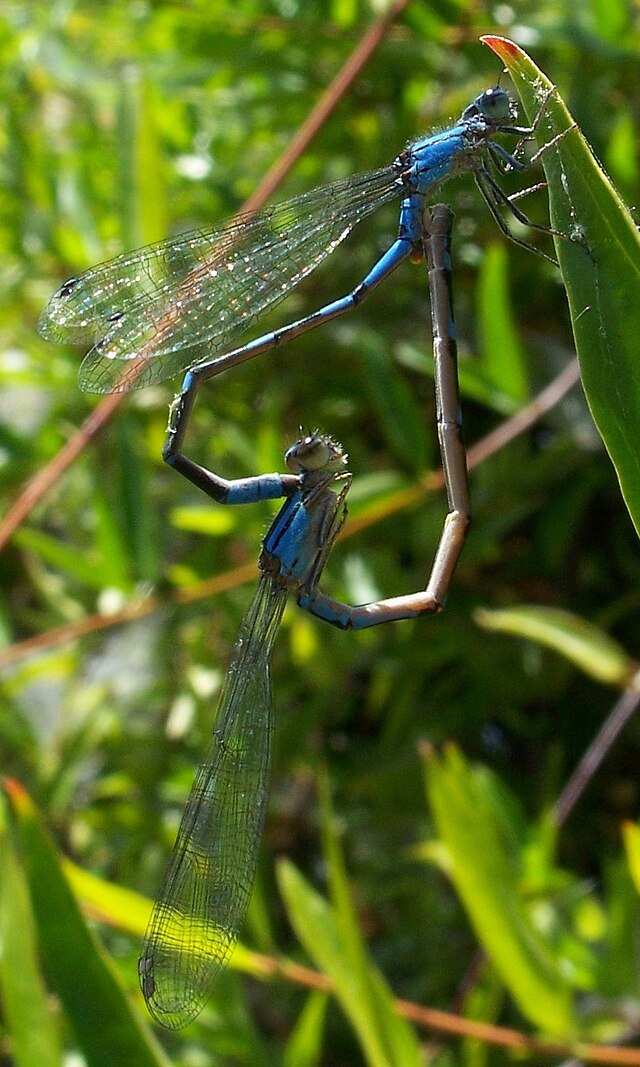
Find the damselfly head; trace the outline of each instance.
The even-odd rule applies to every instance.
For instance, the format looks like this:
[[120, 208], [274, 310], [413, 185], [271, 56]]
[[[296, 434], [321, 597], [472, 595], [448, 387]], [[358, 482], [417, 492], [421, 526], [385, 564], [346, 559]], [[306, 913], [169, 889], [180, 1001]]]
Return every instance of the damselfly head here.
[[285, 462], [288, 468], [297, 474], [312, 471], [329, 471], [342, 468], [346, 465], [348, 458], [340, 443], [327, 435], [319, 433], [306, 434], [285, 452]]
[[473, 102], [463, 111], [462, 120], [468, 120], [474, 118], [481, 118], [493, 125], [497, 125], [512, 122], [516, 117], [515, 106], [506, 90], [499, 86], [495, 86], [486, 90], [477, 96]]

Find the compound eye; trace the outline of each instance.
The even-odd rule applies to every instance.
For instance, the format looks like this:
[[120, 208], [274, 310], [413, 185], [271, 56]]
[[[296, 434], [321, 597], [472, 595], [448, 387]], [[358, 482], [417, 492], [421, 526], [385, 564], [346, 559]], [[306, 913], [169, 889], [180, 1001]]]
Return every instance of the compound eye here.
[[479, 113], [484, 117], [492, 121], [509, 121], [513, 118], [512, 104], [508, 94], [505, 90], [499, 87], [495, 87], [487, 90], [477, 98], [476, 103]]
[[330, 438], [320, 434], [309, 434], [302, 438], [289, 448], [285, 456], [285, 461], [289, 469], [297, 472], [330, 469], [335, 466], [343, 465], [346, 459], [341, 446]]

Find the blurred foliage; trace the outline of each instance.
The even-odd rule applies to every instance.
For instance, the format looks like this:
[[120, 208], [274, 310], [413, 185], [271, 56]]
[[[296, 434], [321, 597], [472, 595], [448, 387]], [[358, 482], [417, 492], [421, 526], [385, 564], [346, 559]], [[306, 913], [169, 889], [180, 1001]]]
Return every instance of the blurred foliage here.
[[[256, 982], [229, 970], [207, 1009], [186, 1035], [161, 1035], [173, 1063], [354, 1065], [413, 1042], [402, 1028], [371, 1045], [365, 1021], [385, 1029], [389, 994], [525, 1030], [544, 1024], [523, 1009], [507, 967], [477, 962], [477, 939], [490, 954], [492, 938], [464, 894], [474, 867], [455, 872], [467, 845], [445, 803], [448, 792], [479, 820], [485, 917], [510, 891], [521, 939], [541, 939], [559, 985], [571, 988], [574, 1033], [591, 1040], [621, 1040], [638, 1030], [637, 898], [619, 827], [639, 814], [640, 727], [632, 721], [560, 834], [550, 832], [546, 813], [614, 703], [613, 691], [543, 643], [478, 628], [473, 612], [535, 603], [568, 613], [610, 635], [628, 658], [640, 647], [640, 554], [610, 463], [577, 389], [538, 426], [483, 463], [471, 476], [474, 522], [446, 610], [440, 617], [356, 634], [340, 634], [291, 608], [277, 644], [273, 674], [277, 732], [273, 786], [262, 858], [244, 939], [259, 951], [340, 968], [332, 947], [345, 937], [371, 997], [355, 1020], [357, 1007], [286, 981]], [[79, 353], [44, 343], [34, 329], [41, 307], [62, 279], [127, 247], [225, 219], [252, 192], [380, 11], [380, 4], [342, 0], [199, 2], [5, 2], [0, 11], [0, 483], [5, 512], [26, 484], [57, 452], [97, 402], [76, 389]], [[245, 585], [177, 607], [170, 593], [254, 560], [272, 509], [266, 504], [218, 513], [160, 460], [170, 387], [135, 393], [21, 527], [1, 556], [0, 630], [7, 645], [157, 593], [165, 606], [146, 617], [16, 661], [1, 674], [0, 769], [26, 787], [60, 849], [88, 871], [149, 898], [157, 887], [211, 722], [218, 689], [250, 591]], [[386, 496], [438, 465], [430, 372], [430, 326], [422, 268], [406, 266], [356, 313], [234, 371], [201, 392], [188, 443], [191, 456], [230, 477], [281, 469], [283, 451], [303, 426], [320, 426], [344, 442], [355, 475], [350, 514], [378, 502], [381, 519], [335, 550], [324, 579], [327, 592], [355, 602], [423, 586], [446, 507], [440, 494], [385, 516]], [[390, 161], [409, 138], [449, 120], [499, 75], [499, 64], [477, 37], [495, 31], [521, 42], [556, 85], [626, 201], [638, 203], [639, 14], [626, 0], [525, 0], [491, 6], [464, 0], [413, 0], [283, 185], [280, 197]], [[467, 441], [475, 442], [534, 395], [574, 355], [565, 294], [553, 266], [502, 240], [470, 180], [459, 178], [444, 193], [455, 209], [455, 292]], [[352, 288], [395, 232], [394, 206], [364, 224], [268, 321], [282, 323]], [[124, 986], [136, 997], [139, 938], [123, 919], [98, 931]], [[510, 1058], [503, 1049], [431, 1035], [423, 1053], [434, 1063], [503, 1064]], [[474, 767], [432, 760], [428, 805], [418, 747], [454, 739]], [[5, 994], [0, 1054], [21, 1063], [14, 1020], [22, 1002]], [[326, 907], [325, 962], [310, 927], [296, 928], [296, 915]], [[52, 1047], [76, 1048], [80, 1038], [58, 1006]], [[24, 906], [25, 876], [7, 862], [3, 892]], [[8, 947], [26, 954], [35, 934], [23, 906], [10, 919], [31, 932]], [[320, 819], [318, 762], [325, 764], [333, 798]], [[508, 879], [492, 902], [489, 859]], [[545, 195], [526, 198], [531, 217], [545, 220]], [[274, 861], [286, 855], [279, 891]], [[33, 1011], [46, 1010], [40, 985]]]

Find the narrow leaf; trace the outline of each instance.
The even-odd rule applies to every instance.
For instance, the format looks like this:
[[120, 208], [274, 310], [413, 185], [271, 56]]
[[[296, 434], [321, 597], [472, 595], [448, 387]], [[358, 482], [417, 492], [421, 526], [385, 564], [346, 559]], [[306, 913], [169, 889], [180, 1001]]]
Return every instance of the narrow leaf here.
[[503, 242], [491, 244], [483, 256], [478, 283], [478, 327], [481, 341], [482, 369], [497, 391], [506, 392], [515, 402], [527, 401], [529, 393], [525, 363], [509, 300], [507, 251]]
[[373, 1067], [408, 1067], [422, 1064], [418, 1042], [408, 1023], [395, 1013], [392, 997], [383, 979], [370, 962], [353, 974], [350, 947], [345, 943], [335, 911], [307, 882], [291, 863], [284, 861], [278, 867], [278, 881], [287, 909], [288, 916], [297, 936], [319, 969], [329, 976], [342, 1007], [358, 1036], [365, 1061]]
[[232, 508], [213, 507], [184, 505], [171, 510], [171, 522], [176, 528], [210, 536], [220, 536], [225, 535], [234, 530], [238, 525], [238, 518]]
[[128, 1001], [111, 966], [93, 934], [87, 926], [64, 875], [54, 847], [29, 797], [18, 783], [6, 780], [4, 787], [16, 820], [16, 830], [23, 852], [33, 911], [38, 929], [41, 954], [48, 978], [60, 998], [84, 1056], [92, 1067], [169, 1067], [163, 1053]]
[[342, 941], [346, 948], [351, 964], [352, 975], [358, 974], [363, 997], [367, 1003], [370, 1016], [370, 1027], [379, 1031], [381, 1045], [386, 1051], [391, 1063], [407, 1064], [420, 1061], [419, 1047], [412, 1029], [395, 1011], [391, 997], [382, 978], [370, 962], [366, 947], [359, 926], [357, 912], [350, 887], [343, 853], [336, 832], [336, 822], [332, 807], [329, 780], [325, 771], [321, 771], [319, 778], [323, 851], [327, 864], [331, 898]]
[[[541, 159], [548, 184], [551, 223], [557, 230], [577, 240], [555, 239], [556, 251], [568, 297], [572, 324], [584, 388], [591, 412], [615, 467], [622, 492], [636, 529], [640, 531], [640, 362], [637, 356], [637, 338], [640, 334], [640, 236], [629, 211], [596, 160], [556, 90], [550, 92], [540, 127], [540, 143], [546, 143], [562, 131], [569, 131]], [[517, 44], [492, 35], [481, 38], [504, 62], [521, 97], [527, 117], [532, 122], [551, 83]]]
[[548, 1033], [565, 1037], [571, 1034], [573, 1027], [570, 990], [558, 965], [530, 921], [518, 893], [518, 874], [499, 828], [493, 801], [480, 775], [472, 771], [455, 748], [451, 747], [442, 759], [431, 752], [425, 764], [426, 782], [429, 801], [439, 833], [451, 855], [451, 877], [478, 938], [524, 1016]]
[[[152, 906], [148, 899], [129, 889], [107, 882], [103, 879], [82, 869], [70, 861], [63, 858], [61, 864], [65, 875], [76, 896], [85, 910], [101, 923], [114, 927], [135, 937], [142, 939], [147, 927]], [[237, 944], [228, 966], [252, 975], [264, 977], [270, 973], [262, 956], [247, 949], [242, 944]]]
[[597, 626], [567, 611], [550, 607], [526, 605], [497, 610], [477, 609], [474, 613], [474, 620], [485, 629], [507, 633], [536, 642], [564, 656], [588, 675], [603, 683], [625, 688], [638, 667], [618, 643]]
[[17, 1067], [61, 1067], [61, 1052], [37, 958], [37, 937], [29, 900], [29, 891], [24, 872], [21, 866], [10, 825], [5, 818], [7, 806], [5, 799], [0, 797], [0, 852], [2, 856], [0, 867], [0, 985], [6, 1025], [11, 1038], [13, 1058]]
[[623, 840], [630, 872], [637, 892], [640, 896], [640, 828], [637, 824], [626, 821], [623, 825]]
[[33, 528], [23, 527], [14, 534], [14, 541], [25, 549], [36, 554], [44, 562], [70, 577], [81, 582], [91, 588], [103, 589], [108, 575], [102, 567], [98, 566], [96, 558], [90, 558], [77, 547], [70, 544], [64, 544], [56, 538]]
[[284, 1067], [315, 1067], [320, 1063], [322, 1040], [328, 997], [326, 993], [318, 990], [311, 993], [295, 1026], [284, 1053]]

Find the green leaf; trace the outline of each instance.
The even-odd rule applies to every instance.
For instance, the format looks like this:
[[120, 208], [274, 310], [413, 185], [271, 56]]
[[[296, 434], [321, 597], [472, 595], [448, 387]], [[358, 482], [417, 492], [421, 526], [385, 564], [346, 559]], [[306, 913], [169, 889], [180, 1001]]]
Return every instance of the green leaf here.
[[618, 101], [617, 108], [617, 115], [611, 130], [611, 134], [607, 150], [606, 161], [615, 178], [619, 181], [629, 190], [635, 191], [640, 175], [638, 164], [636, 141], [636, 131], [634, 117], [630, 108]]
[[518, 893], [518, 874], [499, 828], [493, 799], [482, 776], [468, 767], [459, 751], [451, 745], [443, 759], [431, 752], [425, 764], [428, 798], [440, 836], [449, 850], [451, 862], [451, 877], [478, 938], [524, 1016], [547, 1033], [566, 1038], [573, 1032], [571, 992], [558, 964], [531, 923]]
[[[519, 408], [519, 403], [502, 383], [494, 380], [493, 368], [485, 366], [485, 363], [465, 358], [461, 355], [458, 368], [459, 383], [461, 397], [466, 400], [474, 400], [503, 416], [508, 417], [514, 414]], [[409, 341], [398, 345], [398, 362], [416, 372], [433, 378], [435, 368], [433, 356]]]
[[368, 960], [358, 963], [355, 971], [350, 946], [345, 943], [335, 911], [309, 884], [290, 861], [282, 861], [278, 868], [278, 881], [287, 909], [289, 919], [300, 941], [316, 964], [330, 978], [339, 1002], [358, 1035], [365, 1061], [373, 1067], [407, 1067], [422, 1064], [418, 1043], [408, 1024], [395, 1013], [391, 994], [382, 977]]
[[594, 27], [597, 33], [604, 39], [609, 41], [616, 47], [632, 31], [631, 18], [631, 12], [625, 0], [590, 0], [590, 6], [594, 22]]
[[149, 495], [149, 469], [144, 460], [142, 445], [142, 435], [130, 410], [125, 408], [119, 414], [113, 439], [116, 464], [115, 471], [115, 482], [112, 488], [114, 511], [116, 508], [123, 540], [128, 549], [131, 568], [151, 582], [157, 581], [161, 571], [158, 533], [155, 522], [156, 517]]
[[626, 822], [623, 826], [623, 840], [629, 868], [634, 884], [639, 895], [640, 895], [640, 826], [634, 823]]
[[[594, 157], [582, 133], [577, 128], [555, 89], [548, 98], [540, 128], [545, 143], [562, 131], [569, 131], [541, 160], [548, 184], [551, 223], [561, 232], [581, 239], [583, 243], [555, 238], [556, 251], [568, 297], [573, 330], [585, 392], [593, 416], [616, 470], [624, 498], [636, 528], [640, 532], [640, 363], [637, 352], [637, 338], [640, 334], [640, 301], [637, 296], [640, 279], [640, 238], [630, 213]], [[504, 62], [519, 93], [529, 120], [533, 121], [546, 91], [553, 85], [517, 45], [500, 37], [486, 36], [482, 38]]]
[[352, 974], [359, 975], [364, 998], [368, 1003], [371, 1028], [376, 1027], [379, 1032], [380, 1043], [390, 1057], [389, 1062], [405, 1065], [422, 1062], [419, 1047], [412, 1027], [397, 1014], [390, 994], [383, 979], [370, 962], [360, 930], [357, 911], [354, 903], [342, 852], [335, 830], [335, 817], [332, 809], [329, 780], [326, 772], [322, 770], [318, 779], [321, 810], [321, 822], [323, 853], [326, 859], [331, 900], [334, 909], [342, 940], [351, 962]]
[[318, 990], [311, 993], [305, 1005], [286, 1047], [283, 1058], [285, 1067], [315, 1067], [320, 1063], [322, 1040], [328, 997], [326, 993]]
[[474, 613], [474, 620], [484, 629], [503, 632], [533, 641], [555, 651], [569, 660], [590, 676], [603, 683], [625, 688], [638, 667], [620, 645], [597, 626], [567, 611], [550, 607], [526, 605], [497, 610], [477, 609]]
[[176, 528], [210, 536], [224, 536], [238, 527], [238, 518], [233, 508], [211, 507], [196, 505], [185, 505], [171, 509], [171, 522]]
[[285, 900], [290, 921], [299, 939], [318, 966], [331, 980], [337, 996], [359, 1037], [366, 1061], [374, 1067], [405, 1067], [422, 1063], [419, 1044], [411, 1027], [395, 1010], [392, 996], [382, 977], [370, 961], [360, 931], [341, 852], [333, 828], [334, 821], [330, 804], [328, 784], [323, 774], [320, 779], [324, 851], [326, 855], [333, 907], [312, 889], [292, 864], [285, 862], [280, 864], [278, 872], [280, 889]]
[[36, 554], [46, 563], [72, 578], [85, 584], [90, 588], [103, 589], [110, 576], [105, 569], [97, 565], [96, 557], [91, 557], [77, 547], [70, 544], [64, 544], [56, 538], [34, 528], [23, 527], [14, 534], [14, 541], [23, 548]]
[[0, 851], [2, 858], [0, 870], [0, 986], [6, 1025], [11, 1037], [13, 1059], [17, 1067], [59, 1067], [62, 1061], [58, 1038], [47, 1002], [47, 994], [38, 964], [36, 930], [30, 905], [28, 885], [20, 863], [13, 833], [6, 817], [8, 806], [3, 796], [0, 800]]
[[75, 895], [91, 912], [97, 919], [136, 936], [142, 938], [146, 930], [151, 910], [151, 904], [147, 899], [134, 892], [123, 887], [106, 881], [84, 870], [64, 857], [61, 861], [61, 868]]
[[[100, 921], [141, 939], [146, 931], [152, 906], [148, 899], [133, 891], [106, 881], [84, 870], [65, 858], [60, 861], [62, 869], [78, 900]], [[264, 978], [271, 973], [260, 955], [252, 952], [238, 942], [229, 961], [230, 967], [252, 975]]]
[[101, 485], [96, 485], [93, 500], [93, 511], [95, 523], [95, 546], [99, 553], [99, 564], [95, 569], [99, 571], [103, 586], [110, 585], [119, 589], [132, 590], [132, 563], [130, 547], [126, 543], [118, 517], [117, 511], [111, 504]]
[[[504, 987], [492, 968], [483, 968], [474, 985], [470, 988], [465, 999], [465, 1018], [493, 1022], [497, 1020], [504, 1005], [505, 995]], [[462, 1046], [464, 1067], [488, 1067], [491, 1063], [491, 1048], [488, 1043], [474, 1037], [466, 1037]]]
[[[638, 956], [636, 936], [640, 911], [640, 828], [637, 824], [627, 823], [622, 826], [623, 845], [626, 851], [626, 856], [612, 858], [604, 870], [605, 919], [606, 923], [604, 939], [598, 946], [598, 967], [596, 988], [603, 997], [610, 998], [612, 1002], [623, 1002], [631, 990], [638, 990], [640, 980], [640, 960]], [[619, 1027], [614, 1039], [625, 1040]], [[615, 1008], [609, 1026], [616, 1027]], [[618, 1015], [617, 1024], [622, 1021]]]
[[[109, 882], [84, 870], [67, 859], [61, 858], [61, 867], [78, 900], [99, 921], [132, 935], [141, 940], [145, 934], [152, 907], [151, 900], [131, 890]], [[263, 956], [248, 949], [242, 943], [237, 943], [228, 964], [230, 968], [264, 979], [273, 972]]]
[[167, 232], [167, 205], [163, 163], [156, 118], [159, 111], [153, 88], [141, 74], [139, 65], [128, 65], [119, 81], [121, 95], [118, 113], [120, 181], [119, 186], [122, 227], [125, 244], [133, 246], [163, 239]]
[[372, 405], [384, 429], [385, 436], [396, 454], [414, 471], [424, 470], [431, 449], [426, 437], [424, 416], [421, 405], [417, 403], [415, 394], [398, 373], [389, 357], [388, 344], [381, 339], [369, 337], [360, 349], [360, 359], [363, 370], [364, 385]]
[[525, 361], [511, 310], [508, 286], [508, 263], [507, 252], [504, 243], [493, 243], [483, 254], [478, 283], [478, 328], [481, 341], [482, 367], [486, 376], [493, 384], [498, 392], [505, 392], [516, 402], [525, 402], [529, 394]]
[[16, 831], [24, 857], [25, 871], [38, 930], [41, 955], [49, 981], [61, 999], [83, 1055], [92, 1067], [168, 1067], [168, 1063], [148, 1028], [143, 1026], [141, 1018], [130, 1004], [102, 949], [80, 913], [76, 900], [64, 875], [55, 849], [40, 821], [38, 814], [28, 796], [16, 782], [6, 781], [5, 788], [16, 822]]

